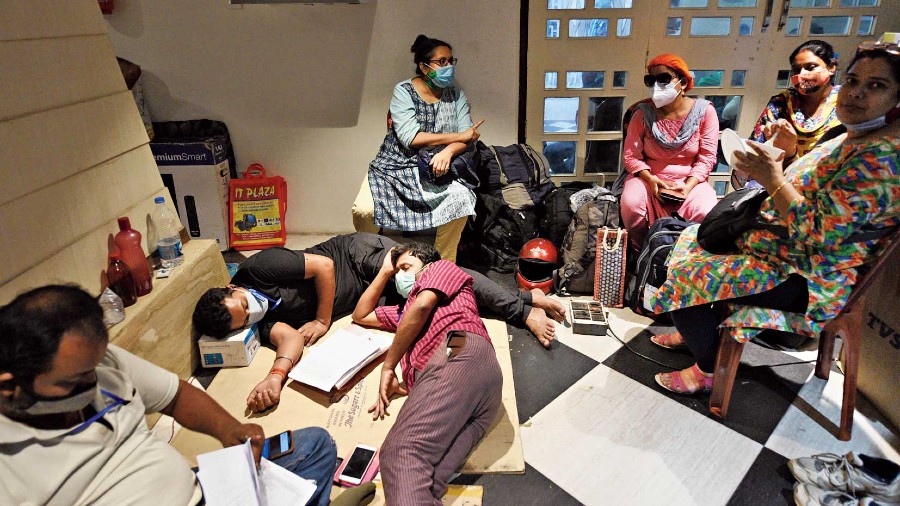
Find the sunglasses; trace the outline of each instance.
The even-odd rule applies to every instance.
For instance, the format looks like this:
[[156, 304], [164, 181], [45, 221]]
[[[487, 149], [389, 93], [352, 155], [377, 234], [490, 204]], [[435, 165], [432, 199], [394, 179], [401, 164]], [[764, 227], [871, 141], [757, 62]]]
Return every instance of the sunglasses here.
[[677, 77], [667, 73], [663, 73], [655, 75], [646, 75], [643, 77], [643, 81], [646, 87], [653, 87], [655, 83], [662, 85], [666, 85], [670, 84], [673, 80], [677, 80]]
[[892, 55], [896, 56], [900, 55], [900, 48], [897, 43], [889, 42], [879, 42], [868, 41], [870, 42], [865, 42], [859, 45], [856, 53], [874, 51], [884, 51]]

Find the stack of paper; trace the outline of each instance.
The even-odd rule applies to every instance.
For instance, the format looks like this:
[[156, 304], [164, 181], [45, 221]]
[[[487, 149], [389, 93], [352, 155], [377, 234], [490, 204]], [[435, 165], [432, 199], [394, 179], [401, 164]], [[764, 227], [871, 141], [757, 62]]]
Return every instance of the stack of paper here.
[[255, 466], [249, 440], [245, 444], [198, 455], [197, 460], [199, 468], [197, 475], [202, 487], [206, 504], [217, 506], [293, 506], [306, 504], [316, 491], [316, 484], [300, 477], [270, 461], [262, 459], [258, 474]]
[[323, 341], [305, 351], [300, 361], [289, 374], [289, 378], [327, 392], [335, 387], [341, 388], [359, 371], [386, 351], [392, 343], [392, 336], [373, 333], [356, 326], [352, 326], [345, 329], [341, 329]]

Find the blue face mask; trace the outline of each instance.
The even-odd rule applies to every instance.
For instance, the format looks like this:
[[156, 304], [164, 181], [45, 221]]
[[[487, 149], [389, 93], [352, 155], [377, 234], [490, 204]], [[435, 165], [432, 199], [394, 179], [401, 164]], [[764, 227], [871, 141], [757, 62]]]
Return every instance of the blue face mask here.
[[409, 297], [412, 289], [416, 281], [416, 275], [426, 267], [424, 266], [416, 272], [399, 271], [394, 275], [395, 283], [395, 287], [397, 291], [402, 297], [407, 298]]
[[446, 88], [453, 84], [455, 71], [455, 65], [449, 65], [436, 68], [429, 66], [433, 70], [427, 75], [432, 85], [439, 88]]

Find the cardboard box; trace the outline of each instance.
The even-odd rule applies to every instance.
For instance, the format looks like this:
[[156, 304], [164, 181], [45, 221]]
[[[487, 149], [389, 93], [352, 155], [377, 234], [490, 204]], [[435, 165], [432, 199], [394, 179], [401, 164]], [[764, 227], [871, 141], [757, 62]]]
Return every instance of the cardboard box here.
[[858, 390], [866, 396], [896, 427], [900, 427], [900, 369], [900, 310], [896, 302], [900, 299], [900, 264], [886, 265], [884, 273], [870, 289], [867, 298], [867, 303], [864, 309], [858, 380]]
[[222, 135], [197, 140], [167, 139], [154, 140], [150, 145], [164, 184], [169, 190], [173, 202], [175, 202], [180, 219], [191, 238], [215, 239], [221, 251], [229, 249], [228, 201], [230, 174], [231, 169], [227, 153], [227, 137]]
[[250, 365], [260, 345], [259, 333], [256, 323], [248, 328], [235, 331], [221, 339], [204, 335], [200, 337], [198, 344], [202, 366], [207, 368], [228, 367], [241, 367]]

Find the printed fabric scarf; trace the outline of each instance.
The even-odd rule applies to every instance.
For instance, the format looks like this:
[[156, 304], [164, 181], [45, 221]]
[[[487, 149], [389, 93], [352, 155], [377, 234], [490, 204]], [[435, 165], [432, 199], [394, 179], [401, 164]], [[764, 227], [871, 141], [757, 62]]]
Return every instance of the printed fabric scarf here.
[[706, 108], [711, 102], [699, 98], [694, 100], [694, 104], [676, 136], [670, 140], [666, 138], [664, 133], [658, 128], [656, 109], [652, 103], [642, 103], [639, 106], [643, 112], [643, 117], [646, 129], [652, 132], [654, 139], [662, 146], [668, 149], [676, 149], [680, 148], [692, 137], [699, 127], [700, 122], [705, 113]]

